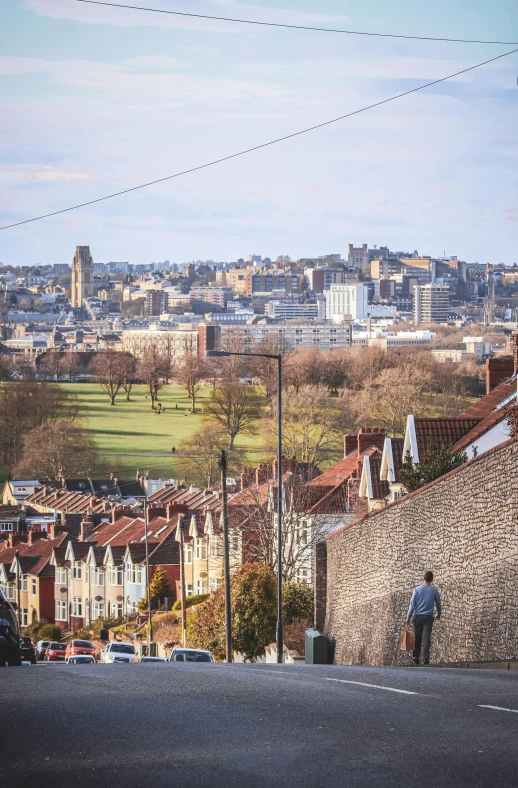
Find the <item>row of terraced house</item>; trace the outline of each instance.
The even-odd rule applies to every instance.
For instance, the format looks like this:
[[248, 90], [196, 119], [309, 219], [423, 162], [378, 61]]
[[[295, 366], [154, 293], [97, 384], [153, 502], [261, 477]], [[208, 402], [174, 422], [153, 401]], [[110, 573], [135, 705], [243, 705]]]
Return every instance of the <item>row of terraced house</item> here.
[[[145, 543], [144, 503], [147, 499], [150, 577], [160, 565], [166, 573], [173, 596], [179, 596], [180, 562], [179, 525], [183, 532], [186, 593], [190, 595], [214, 591], [223, 579], [223, 546], [220, 493], [176, 483], [164, 483], [158, 489], [112, 480], [106, 483], [63, 481], [40, 486], [37, 481], [7, 482], [0, 514], [0, 585], [11, 600], [19, 603], [22, 626], [44, 620], [75, 630], [95, 620], [133, 615], [145, 594], [147, 570]], [[285, 459], [282, 469], [286, 519], [292, 517], [293, 527], [284, 538], [297, 544], [296, 563], [291, 579], [313, 584], [313, 542], [358, 518], [358, 502], [363, 500], [371, 511], [406, 494], [400, 479], [401, 464], [407, 452], [419, 463], [432, 442], [467, 453], [469, 459], [508, 440], [507, 409], [517, 402], [516, 357], [492, 374], [491, 359], [488, 368], [488, 394], [455, 418], [416, 418], [409, 414], [404, 438], [387, 437], [382, 429], [362, 428], [357, 435], [344, 436], [344, 458], [322, 473], [316, 468]], [[231, 568], [252, 560], [265, 560], [257, 546], [266, 533], [274, 544], [276, 485], [276, 463], [242, 470], [240, 489], [229, 498]]]

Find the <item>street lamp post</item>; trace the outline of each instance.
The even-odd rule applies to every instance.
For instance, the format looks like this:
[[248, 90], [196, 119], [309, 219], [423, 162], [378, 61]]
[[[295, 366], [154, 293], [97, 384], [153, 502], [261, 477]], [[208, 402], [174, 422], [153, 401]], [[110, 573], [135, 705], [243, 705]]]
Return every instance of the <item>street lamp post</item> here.
[[283, 552], [282, 516], [283, 504], [282, 479], [282, 356], [278, 354], [273, 354], [242, 352], [235, 352], [215, 350], [207, 350], [204, 355], [209, 358], [214, 357], [244, 356], [255, 357], [260, 357], [277, 360], [277, 483], [277, 561], [278, 575], [277, 579], [278, 591], [278, 604], [276, 633], [277, 663], [283, 663], [283, 626], [282, 603], [283, 563]]
[[227, 460], [226, 451], [222, 449], [220, 462], [221, 474], [222, 496], [222, 516], [224, 547], [224, 580], [225, 602], [225, 630], [226, 652], [226, 663], [232, 663], [232, 640], [230, 574], [230, 559], [229, 555], [230, 551], [229, 540], [228, 513], [227, 488], [226, 480], [227, 468]]

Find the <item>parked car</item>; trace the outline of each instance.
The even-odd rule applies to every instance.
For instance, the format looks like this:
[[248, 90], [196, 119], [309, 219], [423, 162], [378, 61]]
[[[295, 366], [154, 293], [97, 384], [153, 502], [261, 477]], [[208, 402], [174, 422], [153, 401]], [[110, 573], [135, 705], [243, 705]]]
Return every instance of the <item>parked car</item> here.
[[50, 642], [46, 650], [45, 655], [45, 661], [65, 661], [66, 648], [67, 647], [65, 643], [55, 642]]
[[32, 664], [36, 664], [36, 660], [37, 662], [34, 646], [30, 637], [31, 636], [20, 636], [20, 644], [21, 660], [28, 661]]
[[40, 660], [44, 660], [46, 650], [50, 642], [51, 641], [45, 640], [38, 640], [35, 646], [36, 658]]
[[6, 665], [13, 666], [21, 666], [21, 659], [18, 619], [16, 613], [16, 606], [11, 603], [0, 587], [0, 668]]
[[65, 657], [67, 659], [72, 656], [83, 655], [87, 655], [95, 657], [95, 649], [93, 645], [90, 641], [84, 640], [72, 639], [68, 644], [66, 648], [66, 652]]
[[169, 661], [182, 662], [215, 662], [210, 651], [195, 649], [174, 648], [169, 658]]
[[143, 662], [167, 662], [166, 658], [160, 657], [147, 656], [143, 656], [140, 660], [141, 664]]
[[118, 641], [114, 641], [109, 643], [101, 653], [101, 662], [106, 663], [129, 663], [137, 661], [137, 656], [133, 644]]
[[71, 656], [66, 659], [66, 664], [70, 665], [87, 664], [96, 664], [96, 660], [93, 656], [84, 654], [84, 655]]

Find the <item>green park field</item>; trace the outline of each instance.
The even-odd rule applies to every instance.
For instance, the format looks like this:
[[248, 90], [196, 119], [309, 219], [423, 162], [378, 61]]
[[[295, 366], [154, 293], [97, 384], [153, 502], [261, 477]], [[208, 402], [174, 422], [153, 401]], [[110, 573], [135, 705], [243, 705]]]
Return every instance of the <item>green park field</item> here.
[[[98, 384], [82, 383], [62, 383], [66, 388], [77, 396], [81, 408], [80, 417], [86, 427], [93, 431], [102, 458], [107, 467], [111, 465], [122, 477], [131, 478], [135, 476], [137, 469], [154, 477], [184, 478], [188, 476], [188, 460], [179, 450], [182, 442], [194, 432], [205, 422], [203, 412], [210, 395], [209, 387], [202, 389], [197, 401], [195, 414], [190, 413], [190, 404], [183, 389], [176, 385], [165, 386], [160, 392], [158, 399], [165, 411], [159, 415], [152, 412], [150, 400], [146, 398], [147, 388], [143, 385], [135, 385], [131, 391], [131, 401], [126, 401], [124, 391], [120, 391], [113, 406]], [[262, 442], [260, 437], [240, 437], [236, 442], [238, 447], [246, 451], [247, 457], [251, 462], [257, 462], [263, 457]], [[172, 454], [173, 446], [178, 451]]]

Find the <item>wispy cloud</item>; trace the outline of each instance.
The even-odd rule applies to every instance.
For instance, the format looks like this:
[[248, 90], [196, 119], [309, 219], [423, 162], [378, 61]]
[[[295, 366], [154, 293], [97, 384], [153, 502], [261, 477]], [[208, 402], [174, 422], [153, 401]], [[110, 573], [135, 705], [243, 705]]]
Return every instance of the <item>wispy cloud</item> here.
[[3, 184], [17, 185], [31, 183], [53, 183], [57, 182], [73, 184], [90, 180], [97, 178], [93, 173], [81, 172], [49, 166], [33, 165], [26, 165], [22, 167], [7, 166], [0, 166], [0, 182]]

